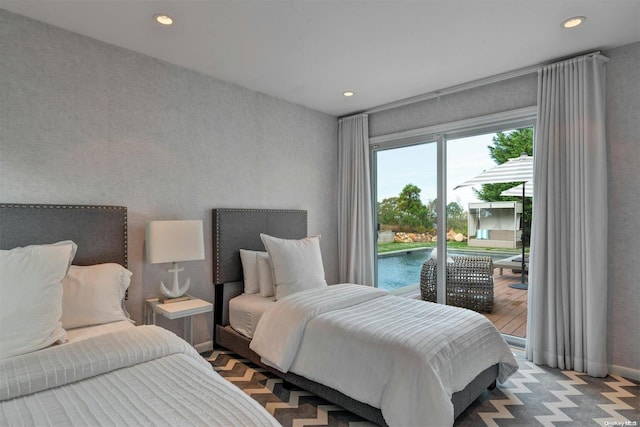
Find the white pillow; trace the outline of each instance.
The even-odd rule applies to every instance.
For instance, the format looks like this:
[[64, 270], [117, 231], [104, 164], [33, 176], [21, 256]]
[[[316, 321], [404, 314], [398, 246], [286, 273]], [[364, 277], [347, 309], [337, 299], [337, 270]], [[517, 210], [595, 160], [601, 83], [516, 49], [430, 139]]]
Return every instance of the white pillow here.
[[[437, 261], [437, 248], [434, 248], [431, 253], [430, 258], [431, 259], [435, 261]], [[447, 259], [447, 263], [454, 263], [454, 260], [450, 257], [448, 255]]]
[[68, 329], [114, 322], [130, 319], [123, 309], [123, 301], [126, 291], [129, 286], [132, 273], [117, 263], [107, 263], [88, 266], [71, 266], [67, 275], [63, 281], [62, 316], [61, 320], [63, 328]]
[[275, 293], [273, 277], [273, 272], [271, 262], [268, 253], [264, 252], [258, 252], [256, 257], [257, 261], [258, 273], [259, 281], [259, 294], [263, 297], [272, 297]]
[[271, 260], [275, 289], [276, 301], [290, 294], [303, 290], [327, 286], [320, 248], [320, 236], [313, 236], [299, 240], [281, 239], [264, 234], [260, 234]]
[[[240, 255], [243, 268], [244, 286], [244, 293], [251, 294], [259, 293], [259, 280], [258, 273], [257, 254], [260, 252], [250, 250], [240, 249]], [[263, 252], [266, 256], [266, 252]]]
[[4, 359], [44, 348], [57, 342], [65, 340], [66, 334], [61, 324], [63, 287], [61, 283], [66, 274], [77, 248], [74, 242], [67, 241], [49, 245], [36, 245], [8, 250], [0, 250], [0, 359]]

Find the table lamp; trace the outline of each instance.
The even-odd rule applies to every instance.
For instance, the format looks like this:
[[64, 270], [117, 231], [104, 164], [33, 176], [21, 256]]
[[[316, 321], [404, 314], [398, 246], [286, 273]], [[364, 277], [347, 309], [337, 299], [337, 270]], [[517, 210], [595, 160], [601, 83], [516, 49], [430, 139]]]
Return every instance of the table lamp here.
[[171, 220], [169, 221], [153, 221], [147, 224], [146, 231], [146, 247], [147, 259], [150, 264], [167, 263], [173, 263], [173, 268], [167, 270], [173, 274], [173, 284], [169, 290], [161, 280], [160, 289], [163, 295], [172, 298], [180, 297], [188, 290], [190, 283], [189, 277], [183, 286], [179, 286], [178, 273], [185, 268], [178, 268], [178, 261], [204, 260], [203, 222], [196, 220]]

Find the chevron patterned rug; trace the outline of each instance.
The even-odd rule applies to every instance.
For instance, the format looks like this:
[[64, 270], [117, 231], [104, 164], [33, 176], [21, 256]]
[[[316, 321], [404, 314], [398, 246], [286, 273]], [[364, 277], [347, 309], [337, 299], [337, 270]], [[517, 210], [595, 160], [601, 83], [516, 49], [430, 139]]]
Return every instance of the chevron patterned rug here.
[[[535, 365], [525, 360], [521, 352], [514, 351], [521, 368], [509, 380], [492, 391], [485, 391], [455, 422], [455, 427], [489, 426], [640, 426], [640, 387], [637, 383], [618, 376], [612, 376], [602, 379], [571, 371], [563, 371]], [[322, 426], [356, 427], [375, 426], [355, 415], [312, 394], [299, 389], [288, 390], [283, 387], [281, 379], [232, 353], [224, 351], [215, 351], [206, 357], [217, 372], [243, 390], [263, 406], [285, 427]], [[429, 427], [428, 421], [423, 427]]]

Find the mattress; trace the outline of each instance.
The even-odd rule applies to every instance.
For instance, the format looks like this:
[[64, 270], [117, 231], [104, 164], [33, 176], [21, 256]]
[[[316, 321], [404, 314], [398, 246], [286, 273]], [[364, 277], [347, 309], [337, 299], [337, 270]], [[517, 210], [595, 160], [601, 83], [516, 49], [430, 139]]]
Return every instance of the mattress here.
[[263, 297], [258, 294], [242, 294], [229, 300], [229, 323], [234, 330], [246, 337], [251, 339], [259, 320], [263, 314], [275, 304], [275, 297]]

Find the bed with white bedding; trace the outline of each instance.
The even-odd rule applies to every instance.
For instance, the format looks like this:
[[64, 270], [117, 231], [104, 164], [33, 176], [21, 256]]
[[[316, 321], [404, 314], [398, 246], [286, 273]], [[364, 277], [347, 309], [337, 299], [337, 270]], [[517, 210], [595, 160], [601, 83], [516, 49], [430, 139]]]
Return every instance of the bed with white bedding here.
[[[306, 246], [314, 239], [306, 238], [306, 211], [289, 211], [216, 209], [214, 213], [214, 242], [216, 290], [216, 343], [280, 374], [284, 379], [319, 395], [381, 425], [424, 425], [426, 421], [433, 425], [449, 425], [488, 386], [496, 380], [503, 381], [517, 369], [516, 361], [495, 327], [483, 316], [471, 311], [388, 295], [386, 291], [349, 284], [327, 286], [316, 274], [319, 269], [309, 265], [304, 257], [294, 254], [289, 265], [280, 264], [282, 254], [288, 248]], [[254, 300], [264, 294], [261, 287], [246, 283], [247, 265], [238, 255], [238, 249], [265, 251], [265, 246], [271, 259], [276, 302], [260, 315], [260, 320], [254, 328], [251, 341], [241, 330], [247, 327], [229, 326], [232, 306], [248, 300], [246, 295], [238, 299], [233, 297], [250, 289], [261, 289], [252, 295]], [[262, 246], [260, 233], [284, 233], [285, 240], [267, 237]], [[304, 275], [301, 288], [291, 291], [299, 274]], [[278, 294], [278, 282], [286, 284], [284, 294]], [[256, 312], [254, 304], [244, 310]], [[237, 283], [244, 276], [246, 281]]]
[[134, 326], [123, 305], [131, 274], [127, 269], [127, 231], [126, 208], [109, 206], [30, 205], [0, 204], [0, 426], [52, 425], [57, 426], [117, 425], [218, 426], [241, 425], [278, 426], [277, 421], [260, 405], [213, 371], [212, 367], [186, 342], [171, 332], [155, 326]]
[[138, 326], [101, 334], [0, 361], [0, 372], [4, 373], [0, 392], [0, 426], [38, 425], [71, 426], [107, 425], [166, 426], [275, 426], [279, 425], [259, 404], [214, 372], [211, 367], [191, 346], [171, 332], [155, 326]]
[[517, 370], [517, 363], [493, 325], [483, 316], [472, 311], [389, 295], [386, 291], [358, 285], [341, 284], [299, 292], [279, 300], [262, 318], [254, 334], [250, 348], [262, 356], [262, 361], [282, 372], [292, 372], [328, 386], [361, 402], [380, 408], [387, 424], [394, 426], [417, 426], [429, 420], [432, 425], [448, 425], [453, 422], [454, 412], [451, 397], [454, 392], [462, 390], [479, 373], [498, 363], [498, 379], [501, 383]]

